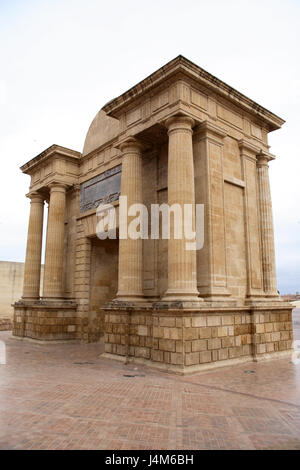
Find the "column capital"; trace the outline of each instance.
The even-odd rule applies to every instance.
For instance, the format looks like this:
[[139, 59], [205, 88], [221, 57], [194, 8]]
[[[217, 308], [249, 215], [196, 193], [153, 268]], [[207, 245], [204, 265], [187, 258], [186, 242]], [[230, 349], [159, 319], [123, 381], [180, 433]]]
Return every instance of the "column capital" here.
[[50, 190], [50, 195], [53, 192], [61, 192], [65, 193], [68, 188], [68, 185], [63, 183], [57, 182], [53, 182], [48, 185], [48, 186]]
[[28, 197], [31, 201], [31, 203], [39, 203], [44, 204], [45, 198], [46, 197], [42, 194], [36, 191], [32, 191], [34, 192], [30, 192], [25, 196]]
[[168, 118], [165, 122], [165, 126], [166, 126], [168, 130], [168, 134], [173, 131], [183, 130], [184, 131], [188, 131], [192, 132], [192, 129], [195, 124], [195, 122], [191, 117], [183, 115], [176, 115]]
[[256, 155], [257, 165], [259, 167], [264, 167], [262, 166], [268, 167], [269, 160], [270, 161], [271, 161], [275, 159], [275, 156], [274, 156], [269, 153], [262, 150], [261, 150], [259, 154]]
[[126, 153], [130, 153], [132, 152], [137, 153], [141, 153], [141, 152], [144, 147], [143, 143], [136, 138], [134, 137], [129, 137], [124, 141], [119, 144], [119, 146], [118, 146], [123, 154]]
[[72, 189], [75, 191], [80, 191], [81, 185], [78, 183], [77, 183], [73, 185]]

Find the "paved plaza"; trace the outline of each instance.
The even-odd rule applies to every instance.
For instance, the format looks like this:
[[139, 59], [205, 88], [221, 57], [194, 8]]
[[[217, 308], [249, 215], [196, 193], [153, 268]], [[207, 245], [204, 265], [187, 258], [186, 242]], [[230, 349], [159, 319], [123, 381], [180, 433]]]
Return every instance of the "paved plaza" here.
[[[300, 364], [294, 365], [289, 358], [256, 363], [250, 362], [236, 366], [220, 368], [188, 376], [178, 376], [153, 370], [142, 366], [128, 365], [102, 358], [103, 345], [99, 343], [85, 344], [56, 344], [44, 345], [12, 339], [10, 332], [0, 332], [0, 339], [6, 343], [6, 365], [0, 365], [0, 449], [300, 449]], [[300, 308], [294, 314], [295, 338], [300, 339]]]

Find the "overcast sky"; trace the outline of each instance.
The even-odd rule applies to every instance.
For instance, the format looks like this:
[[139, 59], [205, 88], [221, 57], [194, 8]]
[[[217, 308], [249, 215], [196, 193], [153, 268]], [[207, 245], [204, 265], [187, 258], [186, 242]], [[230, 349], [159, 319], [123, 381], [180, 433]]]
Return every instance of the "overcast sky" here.
[[108, 101], [131, 87], [173, 58], [181, 54], [287, 121], [282, 129], [269, 134], [271, 150], [277, 157], [270, 170], [275, 230], [276, 251], [279, 288], [282, 293], [300, 291], [300, 154], [299, 147], [300, 118], [300, 0], [96, 0], [0, 0], [0, 154], [1, 158], [0, 215], [0, 260], [24, 261], [26, 244], [29, 209], [29, 200], [24, 197], [29, 187], [29, 176], [22, 174], [18, 167], [54, 143], [81, 151], [90, 122], [99, 109]]

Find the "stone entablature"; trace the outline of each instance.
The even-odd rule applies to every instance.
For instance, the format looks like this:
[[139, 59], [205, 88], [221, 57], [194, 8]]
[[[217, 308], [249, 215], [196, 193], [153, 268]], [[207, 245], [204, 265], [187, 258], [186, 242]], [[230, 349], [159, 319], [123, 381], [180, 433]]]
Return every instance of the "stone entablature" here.
[[181, 111], [201, 122], [208, 119], [221, 123], [232, 136], [237, 136], [236, 130], [242, 132], [251, 139], [267, 144], [267, 132], [277, 129], [284, 123], [282, 119], [272, 113], [183, 57], [179, 56], [162, 68], [119, 97], [106, 104], [103, 109], [108, 115], [120, 119], [121, 133], [126, 134], [129, 129], [136, 135], [139, 131], [139, 127], [149, 127], [155, 122], [160, 122], [169, 117], [170, 114], [175, 114]]
[[[183, 57], [179, 56], [121, 96], [107, 103], [98, 113], [89, 128], [82, 153], [54, 145], [23, 166], [22, 171], [32, 177], [28, 196], [31, 201], [23, 298], [15, 307], [14, 335], [46, 339], [79, 339], [86, 342], [97, 340], [104, 335], [107, 354], [129, 359], [145, 359], [155, 366], [161, 364], [184, 372], [230, 360], [247, 360], [290, 350], [292, 342], [291, 306], [281, 301], [277, 291], [271, 197], [267, 164], [275, 158], [269, 151], [268, 133], [281, 127], [283, 120]], [[116, 208], [118, 221], [119, 195], [126, 196], [128, 204], [144, 204], [149, 211], [152, 204], [204, 205], [204, 247], [197, 251], [186, 251], [187, 239], [136, 239], [98, 240], [97, 235], [97, 220], [96, 207], [99, 202], [109, 202]], [[49, 204], [43, 293], [39, 292], [44, 200]]]
[[107, 144], [93, 151], [89, 155], [84, 155], [80, 162], [80, 168], [79, 183], [84, 183], [82, 182], [88, 181], [92, 178], [121, 164], [122, 158], [121, 153], [119, 149], [114, 147], [113, 145], [117, 145], [117, 139], [113, 143]]
[[79, 166], [81, 154], [82, 153], [56, 145], [53, 145], [21, 167], [22, 172], [30, 175], [31, 177], [30, 192], [36, 191], [47, 192], [51, 183], [56, 182], [65, 184], [70, 187], [77, 183], [79, 172]]

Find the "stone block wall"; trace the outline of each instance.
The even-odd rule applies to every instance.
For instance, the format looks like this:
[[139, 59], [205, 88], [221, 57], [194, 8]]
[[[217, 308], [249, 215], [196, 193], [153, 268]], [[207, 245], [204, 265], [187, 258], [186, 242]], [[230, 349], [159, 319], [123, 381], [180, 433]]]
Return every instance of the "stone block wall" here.
[[98, 341], [104, 334], [104, 321], [105, 313], [101, 308], [106, 302], [110, 302], [116, 297], [118, 280], [118, 240], [100, 240], [96, 237], [92, 239], [91, 254], [90, 285], [89, 310], [89, 341]]
[[60, 303], [56, 303], [51, 306], [44, 306], [40, 303], [33, 303], [26, 305], [25, 302], [19, 302], [15, 304], [15, 313], [13, 323], [13, 335], [19, 337], [24, 337], [43, 341], [44, 340], [73, 340], [77, 339], [80, 328], [80, 319], [77, 318], [76, 309], [77, 305], [71, 302], [67, 305]]
[[100, 240], [94, 236], [87, 236], [84, 223], [83, 218], [79, 217], [77, 221], [77, 235], [75, 256], [74, 283], [74, 289], [76, 301], [78, 305], [77, 309], [80, 326], [78, 330], [77, 338], [85, 343], [98, 341], [104, 334], [104, 313], [101, 308], [104, 303], [112, 300], [116, 295], [117, 290], [118, 268], [118, 241], [112, 240]]
[[248, 358], [257, 359], [265, 355], [292, 349], [292, 330], [291, 309], [257, 312], [247, 309], [238, 309], [232, 312], [213, 313], [207, 312], [186, 313], [181, 311], [173, 312], [138, 310], [129, 310], [107, 311], [105, 319], [105, 352], [110, 355], [125, 356], [129, 359], [146, 360], [157, 366], [169, 365], [171, 369], [186, 371], [190, 368], [212, 365], [217, 365], [221, 362]]
[[253, 342], [254, 352], [256, 356], [267, 353], [271, 353], [275, 352], [284, 351], [292, 348], [293, 338], [292, 309], [288, 311], [277, 311], [254, 313], [253, 332]]
[[11, 330], [12, 328], [12, 320], [9, 318], [0, 318], [0, 331], [4, 331]]

